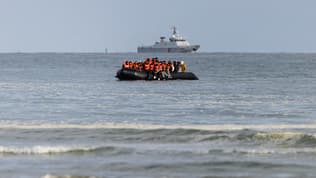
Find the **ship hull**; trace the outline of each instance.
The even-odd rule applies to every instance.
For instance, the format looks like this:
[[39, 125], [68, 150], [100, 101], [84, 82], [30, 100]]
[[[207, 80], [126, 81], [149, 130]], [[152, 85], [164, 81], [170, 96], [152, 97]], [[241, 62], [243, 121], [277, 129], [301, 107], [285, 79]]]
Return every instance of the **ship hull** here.
[[191, 45], [193, 46], [183, 47], [178, 47], [162, 48], [147, 46], [138, 47], [137, 50], [138, 53], [190, 53], [194, 52], [198, 50], [200, 46], [198, 45]]

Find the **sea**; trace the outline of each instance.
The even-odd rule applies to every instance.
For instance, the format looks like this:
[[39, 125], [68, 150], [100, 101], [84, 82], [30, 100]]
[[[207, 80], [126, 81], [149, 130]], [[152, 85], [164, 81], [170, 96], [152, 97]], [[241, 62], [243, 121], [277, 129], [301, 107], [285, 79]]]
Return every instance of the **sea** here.
[[[294, 53], [205, 53], [179, 54], [94, 53], [1, 53], [0, 58], [0, 178], [7, 178], [311, 178], [316, 176], [316, 54]], [[148, 57], [157, 57], [162, 60], [184, 60], [188, 67], [188, 71], [195, 73], [200, 80], [128, 81], [119, 81], [115, 76], [124, 60], [140, 61]]]

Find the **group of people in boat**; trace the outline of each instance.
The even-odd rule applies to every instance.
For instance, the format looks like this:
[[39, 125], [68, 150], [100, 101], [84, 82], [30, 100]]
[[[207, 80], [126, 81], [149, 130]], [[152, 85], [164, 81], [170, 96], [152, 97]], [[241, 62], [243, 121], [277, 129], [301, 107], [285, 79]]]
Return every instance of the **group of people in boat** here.
[[158, 80], [171, 79], [172, 77], [171, 73], [184, 72], [186, 72], [187, 68], [186, 63], [185, 65], [184, 61], [180, 61], [160, 60], [156, 57], [157, 58], [146, 58], [145, 61], [137, 62], [139, 61], [124, 61], [123, 60], [122, 69], [130, 69], [138, 71], [142, 71], [147, 72], [149, 79]]

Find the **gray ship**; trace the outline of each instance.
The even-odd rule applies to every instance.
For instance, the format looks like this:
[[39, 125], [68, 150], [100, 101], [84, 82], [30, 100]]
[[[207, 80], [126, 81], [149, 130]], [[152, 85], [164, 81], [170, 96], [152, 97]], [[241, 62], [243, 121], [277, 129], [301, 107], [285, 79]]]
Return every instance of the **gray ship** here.
[[155, 44], [150, 46], [140, 46], [137, 48], [137, 52], [140, 53], [189, 53], [197, 51], [200, 47], [200, 45], [190, 45], [189, 42], [182, 37], [177, 33], [176, 27], [173, 27], [173, 33], [171, 37], [170, 37], [168, 42], [165, 37], [160, 37], [160, 41], [159, 42], [155, 42]]

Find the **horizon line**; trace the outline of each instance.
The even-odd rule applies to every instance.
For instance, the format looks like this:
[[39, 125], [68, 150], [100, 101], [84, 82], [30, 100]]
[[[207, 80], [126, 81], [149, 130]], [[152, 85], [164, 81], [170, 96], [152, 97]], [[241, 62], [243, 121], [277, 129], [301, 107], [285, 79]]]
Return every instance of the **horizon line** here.
[[0, 54], [50, 54], [48, 53], [55, 54], [76, 54], [74, 53], [83, 54], [130, 54], [155, 54], [159, 55], [174, 54], [219, 54], [223, 53], [221, 54], [315, 54], [316, 52], [316, 51], [311, 52], [311, 51], [306, 52], [300, 51], [293, 51], [289, 52], [281, 51], [273, 51], [275, 52], [264, 51], [258, 52], [260, 51], [245, 51], [247, 52], [239, 51], [205, 51], [190, 53], [141, 53], [126, 51], [125, 52], [121, 51], [115, 52], [95, 51], [17, 51], [19, 52], [15, 51], [1, 52], [0, 50]]

